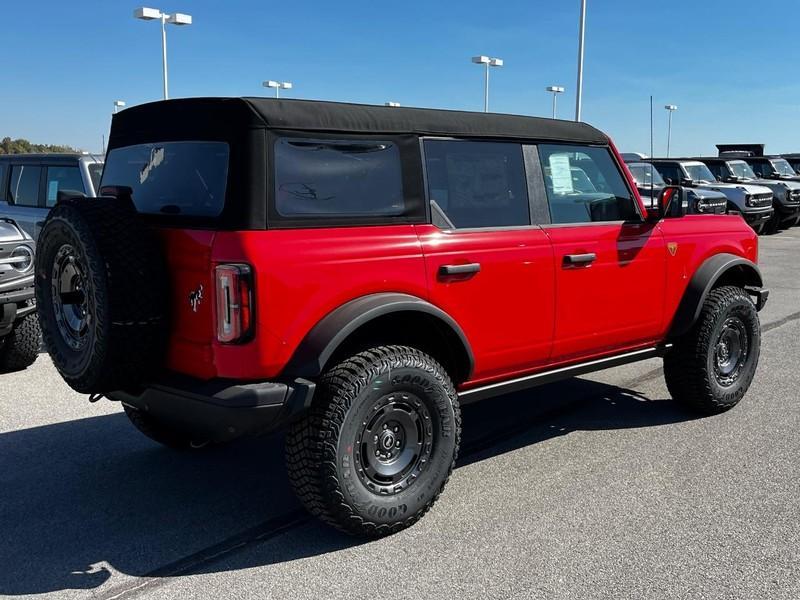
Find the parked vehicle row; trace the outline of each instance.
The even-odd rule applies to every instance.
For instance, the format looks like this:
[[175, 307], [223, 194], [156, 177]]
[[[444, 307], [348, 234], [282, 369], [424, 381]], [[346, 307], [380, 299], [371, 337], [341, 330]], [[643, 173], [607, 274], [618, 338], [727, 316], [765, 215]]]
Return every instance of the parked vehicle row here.
[[291, 100], [207, 98], [164, 101], [130, 108], [114, 116], [99, 198], [65, 198], [51, 211], [38, 239], [36, 298], [46, 346], [59, 373], [74, 390], [120, 402], [135, 428], [156, 441], [172, 448], [192, 448], [286, 426], [286, 465], [292, 486], [308, 511], [348, 533], [378, 537], [412, 525], [429, 510], [445, 487], [460, 449], [460, 404], [650, 357], [663, 357], [667, 387], [674, 399], [702, 413], [718, 413], [737, 405], [751, 384], [760, 355], [759, 311], [768, 298], [757, 263], [759, 237], [739, 218], [720, 213], [721, 195], [744, 214], [773, 210], [770, 190], [752, 184], [718, 184], [702, 162], [682, 160], [668, 182], [691, 183], [689, 191], [667, 184], [645, 205], [609, 137], [587, 124], [519, 116]]

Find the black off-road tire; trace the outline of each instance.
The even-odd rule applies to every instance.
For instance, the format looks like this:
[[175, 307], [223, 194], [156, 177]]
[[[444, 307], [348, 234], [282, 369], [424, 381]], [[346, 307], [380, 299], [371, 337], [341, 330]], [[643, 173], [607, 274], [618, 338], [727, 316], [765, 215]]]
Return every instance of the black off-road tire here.
[[[56, 368], [70, 386], [80, 393], [106, 393], [116, 390], [134, 388], [147, 381], [160, 366], [166, 345], [168, 300], [166, 271], [163, 254], [158, 241], [141, 219], [130, 201], [102, 198], [98, 199], [71, 199], [60, 202], [50, 213], [38, 239], [36, 258], [36, 296], [44, 342]], [[54, 277], [64, 273], [68, 267], [80, 273], [80, 277], [58, 277], [67, 280], [79, 279], [84, 324], [75, 333], [66, 326], [66, 310], [59, 310], [59, 303], [77, 306], [77, 300], [66, 301], [55, 289]]]
[[0, 341], [0, 372], [5, 373], [23, 370], [31, 366], [37, 359], [41, 344], [41, 334], [37, 313], [30, 313], [17, 322], [11, 332]]
[[194, 450], [206, 447], [209, 443], [204, 440], [195, 439], [189, 434], [161, 422], [147, 413], [123, 404], [124, 412], [136, 429], [150, 439], [169, 448], [177, 450]]
[[[287, 469], [292, 487], [306, 509], [325, 522], [344, 532], [365, 537], [380, 537], [410, 526], [420, 519], [436, 501], [448, 480], [456, 460], [460, 443], [461, 417], [456, 391], [446, 371], [431, 357], [414, 348], [399, 346], [383, 346], [361, 352], [339, 363], [324, 374], [318, 384], [313, 406], [305, 417], [292, 425], [287, 435], [286, 450]], [[368, 475], [364, 449], [387, 441], [397, 442], [397, 458], [412, 456], [405, 449], [414, 447], [412, 430], [416, 430], [421, 444], [420, 454], [408, 464], [415, 465], [411, 471], [399, 471], [397, 484]], [[403, 419], [406, 406], [418, 418], [416, 427], [382, 428], [380, 421], [391, 424], [393, 415]], [[408, 445], [401, 448], [400, 435]], [[365, 430], [374, 431], [377, 435], [365, 434]]]
[[[726, 286], [712, 290], [705, 301], [698, 320], [691, 330], [675, 342], [664, 358], [664, 370], [666, 383], [670, 393], [675, 400], [696, 411], [706, 414], [714, 414], [726, 411], [736, 405], [746, 393], [755, 375], [760, 353], [761, 329], [757, 311], [747, 292], [740, 287]], [[728, 376], [720, 372], [718, 361], [725, 357], [721, 336], [729, 335], [731, 327], [738, 332], [733, 339], [746, 339], [746, 357], [735, 363], [740, 365]], [[745, 342], [738, 342], [741, 347]]]

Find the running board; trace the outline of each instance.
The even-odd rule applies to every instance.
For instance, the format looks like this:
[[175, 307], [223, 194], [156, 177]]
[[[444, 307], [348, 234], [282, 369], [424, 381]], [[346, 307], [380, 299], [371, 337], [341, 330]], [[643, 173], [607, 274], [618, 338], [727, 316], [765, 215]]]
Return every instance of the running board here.
[[630, 352], [554, 369], [504, 381], [466, 390], [459, 393], [459, 400], [462, 405], [474, 402], [495, 396], [519, 391], [588, 373], [660, 356], [672, 344], [664, 345]]

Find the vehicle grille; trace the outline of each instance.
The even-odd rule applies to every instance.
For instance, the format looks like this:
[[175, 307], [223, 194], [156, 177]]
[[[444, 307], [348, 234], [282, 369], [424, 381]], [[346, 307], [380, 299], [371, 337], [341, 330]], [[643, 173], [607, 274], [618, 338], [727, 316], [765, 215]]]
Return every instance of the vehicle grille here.
[[766, 194], [752, 194], [750, 201], [750, 206], [754, 207], [758, 207], [771, 206], [772, 202], [772, 196], [771, 192]]
[[790, 196], [791, 200], [791, 202], [800, 202], [800, 189], [792, 191]]

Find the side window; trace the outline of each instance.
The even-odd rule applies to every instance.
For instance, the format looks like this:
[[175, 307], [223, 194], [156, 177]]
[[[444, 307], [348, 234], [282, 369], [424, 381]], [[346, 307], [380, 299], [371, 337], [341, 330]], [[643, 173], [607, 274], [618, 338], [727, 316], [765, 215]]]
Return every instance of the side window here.
[[522, 149], [521, 145], [516, 143], [446, 140], [424, 140], [424, 149], [428, 196], [432, 206], [434, 223], [446, 228], [463, 228], [521, 226], [530, 225], [530, 211]]
[[725, 176], [724, 172], [724, 168], [720, 164], [716, 163], [712, 163], [707, 166], [711, 172], [718, 181], [722, 181], [724, 176]]
[[672, 164], [668, 165], [664, 164], [659, 164], [655, 166], [667, 184], [674, 185], [678, 185], [683, 177], [677, 165]]
[[39, 195], [39, 187], [41, 171], [41, 167], [37, 166], [21, 165], [13, 165], [11, 169], [9, 191], [9, 200], [15, 204], [21, 206], [37, 207], [39, 203], [38, 199]]
[[765, 163], [761, 162], [755, 162], [750, 164], [753, 170], [759, 177], [766, 178], [770, 176], [770, 171]]
[[0, 162], [0, 201], [4, 201], [7, 200], [6, 195], [6, 190], [7, 186], [6, 181], [7, 165]]
[[293, 139], [282, 138], [276, 141], [274, 158], [275, 168], [274, 208], [278, 216], [290, 219], [351, 219], [355, 222], [365, 218], [403, 216], [406, 212], [399, 146], [389, 141]]
[[619, 168], [614, 161], [608, 149], [600, 147], [540, 144], [539, 149], [552, 223], [557, 224], [638, 220], [639, 216], [635, 207], [635, 201]]
[[58, 199], [59, 192], [72, 195], [81, 195], [86, 193], [80, 171], [77, 166], [52, 166], [47, 167], [46, 190], [46, 206], [51, 207], [55, 205]]

